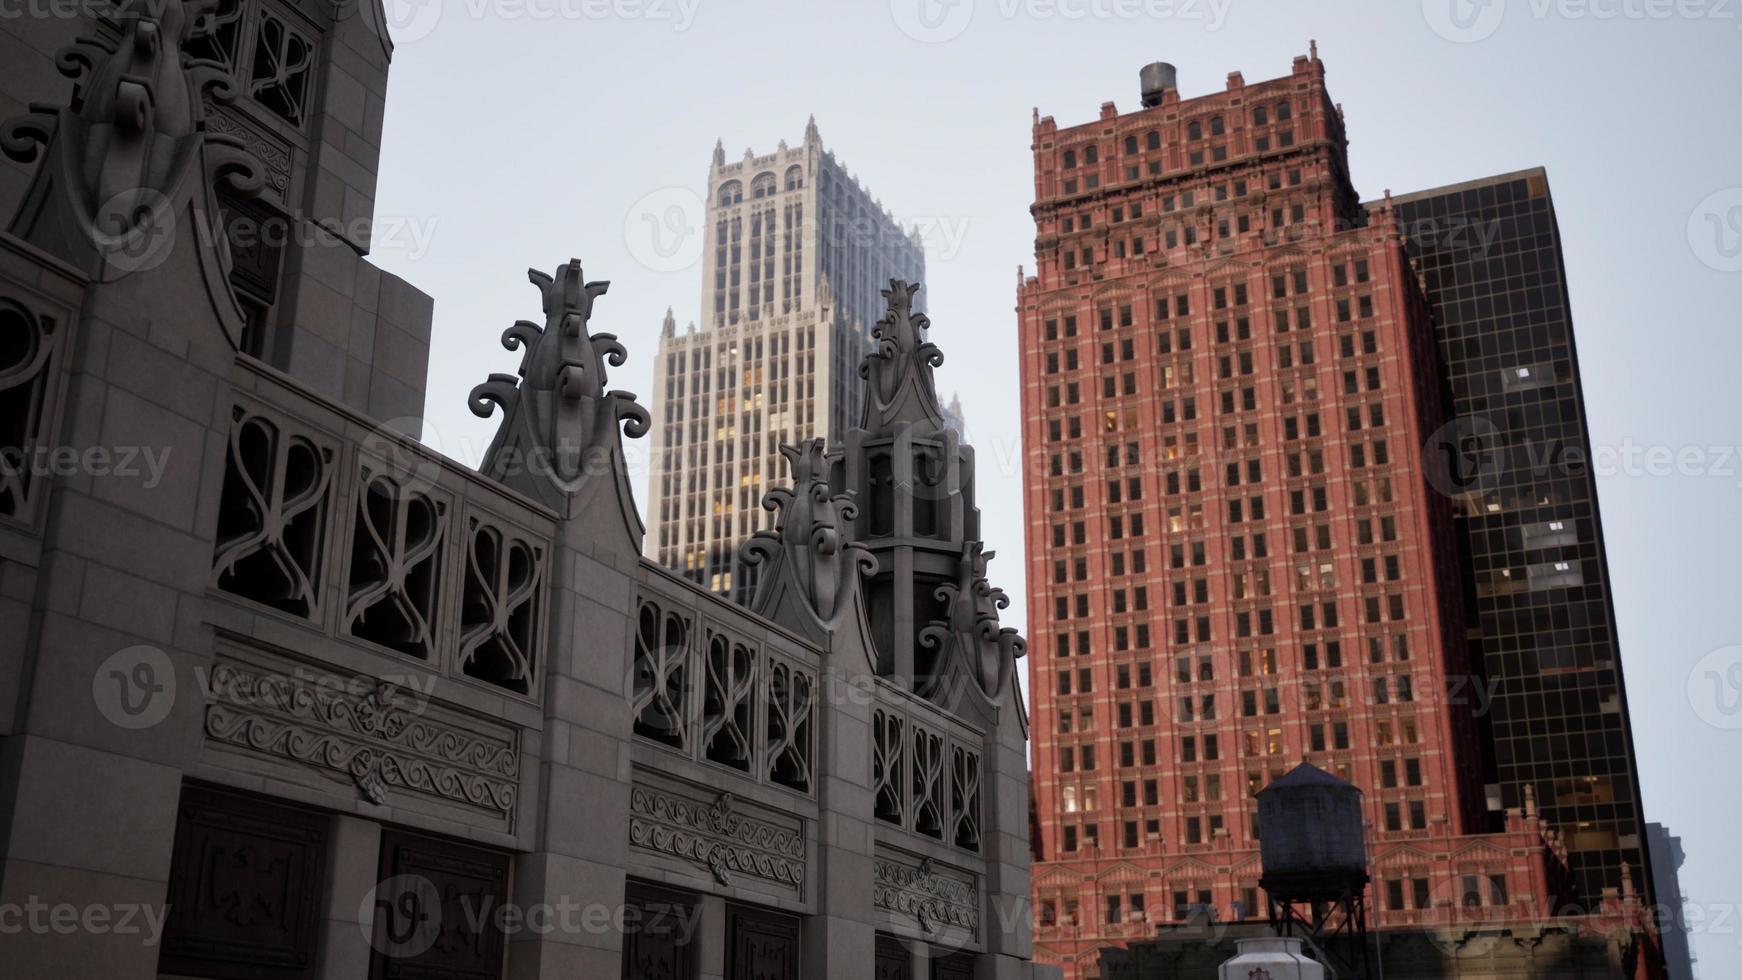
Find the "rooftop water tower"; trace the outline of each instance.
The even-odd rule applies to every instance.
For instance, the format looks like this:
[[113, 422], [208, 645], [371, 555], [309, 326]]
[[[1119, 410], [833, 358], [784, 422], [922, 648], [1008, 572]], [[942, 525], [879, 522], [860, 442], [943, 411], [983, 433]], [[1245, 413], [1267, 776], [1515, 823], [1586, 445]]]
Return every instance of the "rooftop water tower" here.
[[1268, 897], [1270, 923], [1279, 936], [1299, 936], [1324, 960], [1334, 960], [1340, 976], [1367, 976], [1367, 955], [1365, 893], [1368, 880], [1361, 790], [1343, 780], [1305, 762], [1257, 793], [1262, 866], [1261, 885]]

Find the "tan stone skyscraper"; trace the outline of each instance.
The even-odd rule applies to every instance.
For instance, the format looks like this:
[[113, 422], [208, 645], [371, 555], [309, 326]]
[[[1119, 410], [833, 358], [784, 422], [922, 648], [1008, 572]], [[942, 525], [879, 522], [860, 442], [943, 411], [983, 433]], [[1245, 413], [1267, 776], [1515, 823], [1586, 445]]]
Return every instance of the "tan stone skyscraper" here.
[[751, 589], [736, 547], [749, 533], [770, 526], [771, 515], [759, 506], [766, 489], [782, 477], [779, 445], [816, 437], [836, 438], [853, 422], [849, 415], [860, 399], [859, 365], [868, 348], [871, 327], [886, 307], [880, 293], [891, 278], [924, 281], [924, 253], [916, 233], [907, 232], [822, 144], [813, 118], [800, 145], [757, 156], [747, 150], [741, 160], [729, 163], [717, 142], [709, 171], [703, 228], [702, 326], [680, 334], [669, 311], [663, 326], [655, 369], [647, 555], [704, 587], [742, 599]]

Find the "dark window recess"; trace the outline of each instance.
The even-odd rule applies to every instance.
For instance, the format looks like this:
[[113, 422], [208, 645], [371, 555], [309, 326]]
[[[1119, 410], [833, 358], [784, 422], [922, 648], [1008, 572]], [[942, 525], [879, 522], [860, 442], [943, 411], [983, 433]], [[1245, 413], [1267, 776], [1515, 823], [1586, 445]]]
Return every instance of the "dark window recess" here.
[[242, 347], [244, 353], [276, 365], [280, 360], [271, 328], [271, 313], [277, 297], [284, 244], [289, 238], [289, 220], [268, 203], [242, 198], [220, 190], [218, 200], [231, 260], [229, 280], [244, 312]]
[[800, 922], [796, 916], [759, 908], [733, 905], [727, 910], [727, 945], [726, 980], [800, 980]]
[[461, 594], [460, 667], [468, 675], [522, 694], [530, 692], [536, 660], [542, 587], [544, 546], [472, 518], [468, 535], [467, 572]]
[[479, 911], [500, 909], [507, 900], [510, 857], [507, 853], [394, 830], [383, 830], [374, 916], [375, 922], [370, 980], [497, 980], [503, 973], [504, 937], [496, 915], [481, 915]]
[[290, 220], [269, 203], [256, 199], [246, 199], [220, 190], [218, 197], [232, 262], [230, 277], [233, 286], [269, 306], [276, 302], [280, 267], [284, 243], [289, 239]]
[[625, 921], [635, 923], [637, 927], [626, 931], [622, 958], [622, 980], [690, 980], [697, 975], [696, 946], [693, 933], [685, 928], [696, 913], [694, 896], [630, 880], [627, 884]]
[[246, 980], [285, 980], [314, 976], [316, 946], [323, 895], [329, 818], [322, 814], [269, 802], [252, 796], [191, 785], [182, 790], [167, 895], [168, 908], [159, 967], [166, 974]]
[[931, 980], [974, 980], [976, 975], [973, 955], [963, 952], [959, 952], [931, 960]]
[[875, 964], [874, 973], [875, 980], [912, 980], [912, 961], [910, 952], [905, 944], [897, 938], [879, 933], [876, 938]]
[[242, 0], [220, 0], [215, 6], [196, 20], [183, 44], [183, 50], [191, 59], [217, 62], [233, 72], [239, 55], [244, 11]]
[[11, 299], [0, 299], [0, 446], [5, 448], [7, 466], [0, 468], [0, 515], [28, 518], [31, 505], [41, 492], [43, 480], [31, 472], [31, 466], [11, 466], [14, 459], [28, 458], [48, 432], [50, 398], [56, 387], [65, 348], [56, 335], [58, 324], [54, 317], [41, 315]]
[[441, 559], [446, 539], [447, 503], [400, 484], [388, 475], [366, 472], [362, 473], [365, 484], [357, 493], [344, 620], [351, 635], [420, 659], [431, 660], [435, 651]]
[[301, 434], [284, 430], [276, 422], [237, 405], [232, 411], [232, 431], [219, 507], [214, 582], [221, 590], [303, 617], [314, 617], [321, 589], [322, 551], [334, 451]]
[[264, 107], [293, 125], [301, 127], [305, 121], [309, 80], [316, 52], [314, 44], [272, 15], [261, 16], [257, 30], [247, 93]]

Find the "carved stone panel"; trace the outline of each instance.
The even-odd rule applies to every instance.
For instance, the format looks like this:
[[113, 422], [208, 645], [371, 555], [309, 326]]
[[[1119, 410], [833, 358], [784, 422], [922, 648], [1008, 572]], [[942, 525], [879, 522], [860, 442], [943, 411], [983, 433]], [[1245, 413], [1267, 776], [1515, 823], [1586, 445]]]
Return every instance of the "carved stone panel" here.
[[943, 740], [941, 736], [922, 728], [914, 727], [912, 731], [910, 760], [911, 772], [913, 831], [937, 839], [944, 838], [944, 801]]
[[367, 459], [361, 466], [354, 500], [342, 629], [350, 635], [425, 661], [434, 660], [436, 635], [450, 505], [446, 497], [423, 490], [384, 471]]
[[[238, 139], [264, 166], [265, 188], [262, 195], [283, 204], [289, 191], [292, 169], [292, 148], [281, 138], [266, 134], [254, 125], [242, 120], [240, 110], [209, 107], [206, 115], [208, 131]], [[236, 0], [224, 0], [231, 3]]]
[[621, 980], [694, 980], [697, 972], [697, 936], [690, 926], [698, 912], [695, 896], [631, 880], [627, 884], [624, 944]]
[[285, 20], [269, 12], [260, 16], [255, 29], [254, 47], [246, 83], [248, 95], [261, 105], [292, 125], [301, 128], [306, 120], [313, 67], [318, 54], [315, 43], [291, 27]]
[[233, 408], [224, 482], [219, 504], [219, 518], [212, 584], [219, 589], [300, 617], [318, 619], [327, 532], [326, 519], [337, 451], [329, 440], [276, 415], [238, 404]]
[[242, 0], [219, 0], [211, 8], [203, 12], [188, 29], [183, 44], [183, 52], [192, 59], [216, 62], [232, 72], [236, 69], [244, 38], [244, 16], [246, 11]]
[[[208, 678], [205, 734], [208, 745], [250, 758], [291, 764], [351, 786], [353, 792], [373, 803], [408, 807], [504, 832], [514, 831], [518, 800], [520, 734], [517, 729], [460, 713], [403, 688], [369, 678], [314, 670], [257, 651], [221, 653]], [[234, 768], [258, 768], [245, 762]]]
[[756, 756], [753, 743], [757, 656], [755, 647], [718, 629], [710, 628], [707, 636], [701, 734], [706, 758], [746, 773], [751, 772]]
[[876, 819], [911, 833], [978, 853], [982, 844], [982, 770], [976, 735], [951, 723], [952, 719], [925, 706], [882, 696], [872, 716], [872, 771]]
[[328, 818], [322, 814], [272, 803], [247, 795], [192, 785], [183, 788], [167, 894], [168, 910], [159, 969], [165, 973], [246, 980], [290, 980], [313, 976], [325, 871]]
[[727, 888], [742, 884], [770, 886], [802, 898], [804, 886], [806, 847], [800, 820], [750, 805], [726, 793], [704, 797], [703, 792], [637, 783], [631, 794], [630, 844], [632, 848], [669, 858], [685, 869]]
[[816, 664], [799, 655], [748, 639], [760, 628], [750, 615], [733, 615], [734, 607], [696, 603], [693, 593], [677, 596], [660, 589], [643, 588], [636, 598], [634, 627], [629, 640], [629, 682], [634, 734], [702, 761], [732, 769], [758, 782], [808, 796], [815, 794], [819, 672]]
[[689, 749], [688, 689], [692, 661], [694, 625], [692, 618], [678, 610], [667, 608], [657, 599], [648, 596], [642, 600], [638, 611], [632, 658], [632, 706], [635, 712], [634, 733], [679, 749]]
[[498, 522], [478, 510], [467, 516], [465, 568], [461, 593], [458, 665], [464, 674], [523, 695], [533, 695], [543, 636], [541, 615], [547, 558], [547, 545], [504, 522]]
[[873, 714], [873, 780], [875, 792], [875, 815], [879, 819], [904, 828], [907, 822], [905, 782], [905, 723], [902, 715], [879, 708]]
[[951, 792], [951, 809], [954, 825], [953, 841], [956, 845], [965, 849], [978, 851], [980, 846], [980, 811], [981, 781], [979, 755], [961, 746], [953, 746], [952, 751]]
[[808, 793], [812, 786], [813, 733], [812, 723], [815, 713], [815, 676], [808, 671], [780, 661], [774, 661], [769, 664], [766, 713], [766, 746], [769, 781]]
[[436, 838], [389, 830], [382, 835], [379, 885], [376, 892], [374, 955], [370, 975], [373, 980], [496, 980], [503, 975], [503, 936], [496, 913], [508, 899], [509, 854]]
[[730, 906], [727, 915], [727, 947], [726, 980], [800, 980], [800, 922], [798, 917], [768, 910], [744, 906]]
[[961, 945], [977, 945], [980, 938], [980, 894], [978, 877], [970, 872], [937, 864], [930, 859], [880, 847], [874, 866], [874, 906], [886, 913], [886, 920], [896, 933], [937, 942], [955, 942]]

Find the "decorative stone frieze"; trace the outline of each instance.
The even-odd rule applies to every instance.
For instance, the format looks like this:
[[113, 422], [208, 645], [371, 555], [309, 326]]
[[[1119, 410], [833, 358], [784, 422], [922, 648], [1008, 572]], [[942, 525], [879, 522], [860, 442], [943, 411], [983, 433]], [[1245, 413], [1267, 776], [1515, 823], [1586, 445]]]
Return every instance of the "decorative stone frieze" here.
[[897, 925], [916, 925], [920, 935], [929, 940], [953, 931], [975, 941], [980, 935], [980, 908], [978, 882], [974, 874], [940, 865], [931, 859], [886, 850], [876, 857], [874, 875], [874, 906], [890, 915]]
[[204, 731], [208, 744], [252, 758], [289, 763], [353, 785], [358, 796], [375, 804], [403, 805], [409, 797], [421, 797], [461, 809], [503, 830], [513, 827], [519, 795], [519, 732], [511, 727], [469, 718], [388, 682], [283, 663], [258, 663], [221, 656], [207, 679]]
[[721, 793], [708, 802], [671, 790], [638, 785], [631, 792], [630, 842], [633, 847], [679, 859], [711, 877], [720, 886], [732, 886], [739, 876], [773, 884], [803, 896], [806, 856], [805, 841], [797, 821], [781, 822], [752, 815], [729, 793]]

